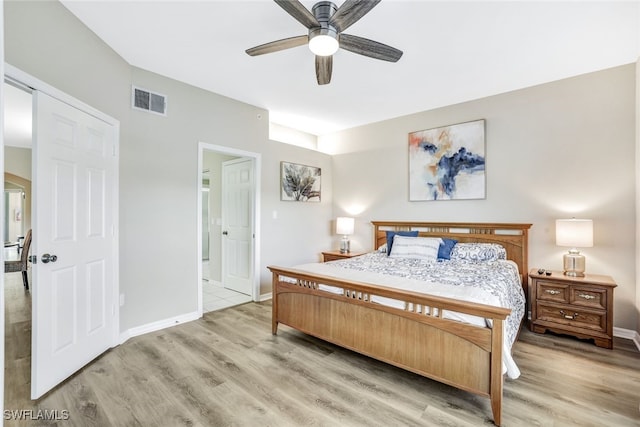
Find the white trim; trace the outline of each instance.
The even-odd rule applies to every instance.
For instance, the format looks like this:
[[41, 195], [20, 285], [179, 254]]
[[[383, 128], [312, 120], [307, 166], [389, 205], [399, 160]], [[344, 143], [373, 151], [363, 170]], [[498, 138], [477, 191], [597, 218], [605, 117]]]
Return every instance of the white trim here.
[[622, 328], [614, 327], [613, 330], [613, 335], [620, 338], [632, 340], [640, 352], [640, 335], [637, 331]]
[[272, 299], [273, 297], [272, 292], [265, 294], [261, 294], [259, 300], [261, 302], [267, 301]]
[[153, 332], [199, 319], [202, 315], [197, 312], [189, 313], [143, 325], [129, 329], [121, 333], [119, 337], [119, 344], [122, 344], [131, 338]]
[[[197, 197], [196, 223], [197, 225], [197, 256], [200, 257], [202, 253], [202, 223], [201, 219], [202, 205], [202, 200], [201, 196], [202, 188], [202, 181], [201, 172], [203, 169], [204, 151], [212, 151], [240, 157], [248, 157], [253, 159], [254, 169], [254, 242], [254, 255], [252, 297], [252, 301], [260, 301], [260, 279], [261, 215], [261, 154], [225, 146], [216, 145], [203, 142], [198, 142], [198, 166], [195, 172], [196, 181]], [[197, 262], [198, 313], [202, 316], [203, 312], [202, 267], [202, 262]]]

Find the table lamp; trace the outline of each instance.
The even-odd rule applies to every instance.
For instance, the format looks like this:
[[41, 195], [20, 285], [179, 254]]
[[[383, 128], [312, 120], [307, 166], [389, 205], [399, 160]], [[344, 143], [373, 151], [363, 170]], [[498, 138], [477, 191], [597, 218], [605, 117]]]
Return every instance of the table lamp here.
[[340, 253], [350, 253], [350, 246], [349, 235], [353, 234], [354, 230], [354, 218], [346, 217], [338, 217], [336, 220], [336, 233], [343, 236], [340, 243]]
[[556, 220], [556, 245], [560, 246], [571, 247], [568, 253], [564, 254], [563, 259], [563, 269], [565, 275], [573, 277], [584, 277], [585, 265], [585, 257], [581, 255], [578, 248], [593, 247], [593, 221], [588, 219], [573, 219], [560, 219]]

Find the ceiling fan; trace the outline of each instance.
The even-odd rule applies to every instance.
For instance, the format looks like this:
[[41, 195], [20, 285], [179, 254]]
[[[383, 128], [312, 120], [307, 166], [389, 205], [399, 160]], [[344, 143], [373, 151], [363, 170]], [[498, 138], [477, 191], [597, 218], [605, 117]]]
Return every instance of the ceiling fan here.
[[317, 81], [319, 85], [330, 84], [332, 72], [333, 54], [340, 48], [362, 55], [377, 59], [393, 62], [397, 62], [404, 52], [389, 46], [369, 39], [342, 33], [349, 27], [356, 22], [377, 5], [382, 0], [346, 0], [339, 8], [330, 1], [320, 1], [314, 5], [311, 12], [298, 0], [273, 0], [295, 19], [309, 29], [308, 34], [279, 40], [257, 46], [246, 50], [247, 55], [255, 56], [279, 51], [307, 44], [315, 55], [315, 64]]

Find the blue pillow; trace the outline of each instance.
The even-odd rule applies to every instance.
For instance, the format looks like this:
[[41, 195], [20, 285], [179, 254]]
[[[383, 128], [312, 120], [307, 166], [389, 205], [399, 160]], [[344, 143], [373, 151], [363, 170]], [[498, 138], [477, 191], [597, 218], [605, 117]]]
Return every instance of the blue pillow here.
[[409, 237], [418, 237], [418, 231], [400, 231], [396, 232], [392, 231], [386, 231], [387, 241], [387, 255], [391, 254], [391, 250], [393, 243], [393, 239], [395, 235], [397, 235]]
[[439, 247], [438, 252], [438, 260], [449, 260], [450, 258], [451, 252], [458, 241], [453, 239], [442, 238], [442, 242]]

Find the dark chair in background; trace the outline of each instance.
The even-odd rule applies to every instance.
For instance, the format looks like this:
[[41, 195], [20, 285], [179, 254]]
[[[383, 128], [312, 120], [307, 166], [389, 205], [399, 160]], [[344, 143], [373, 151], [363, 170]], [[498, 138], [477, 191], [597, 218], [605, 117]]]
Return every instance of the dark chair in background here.
[[28, 277], [27, 273], [28, 263], [28, 255], [30, 248], [32, 236], [32, 230], [30, 229], [25, 236], [24, 241], [20, 255], [20, 259], [16, 260], [5, 261], [5, 273], [18, 272], [22, 272], [23, 282], [25, 289], [29, 289]]

